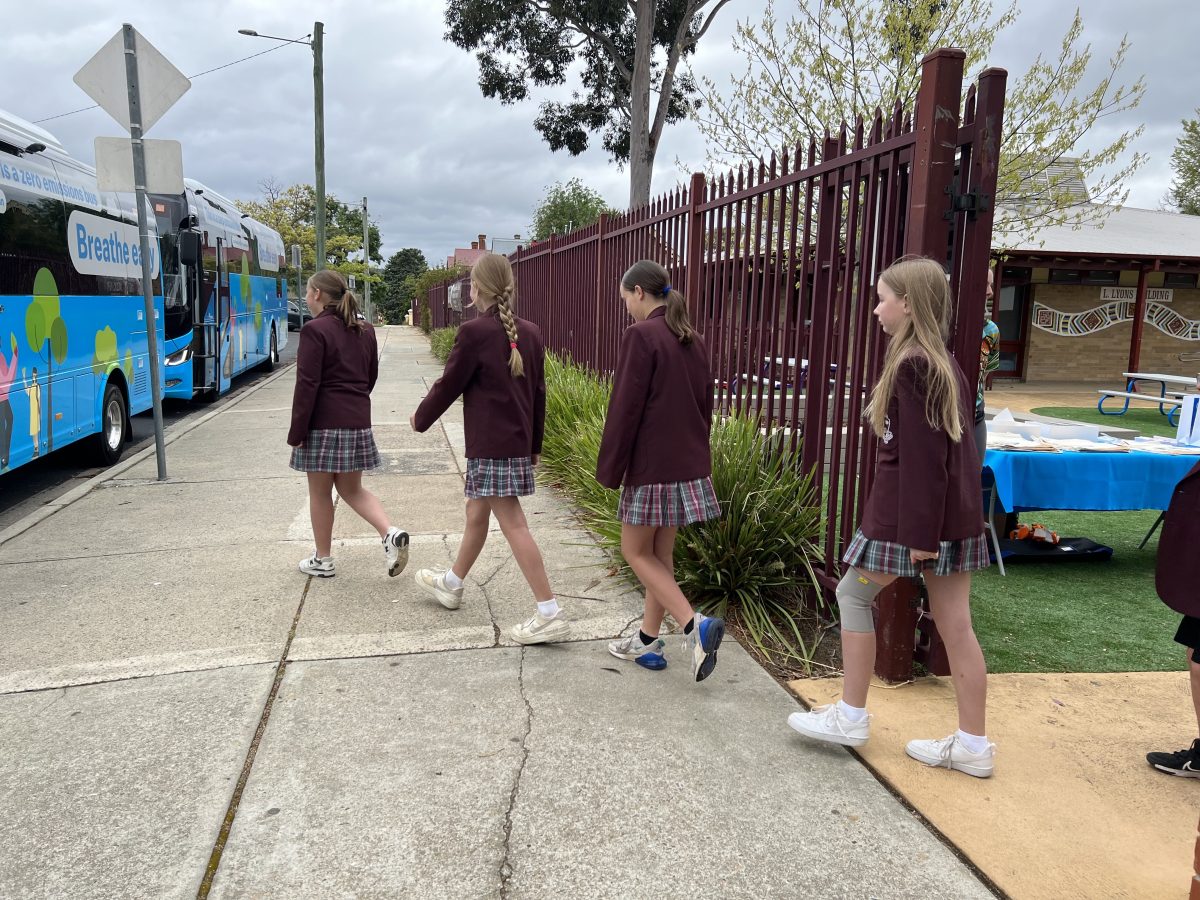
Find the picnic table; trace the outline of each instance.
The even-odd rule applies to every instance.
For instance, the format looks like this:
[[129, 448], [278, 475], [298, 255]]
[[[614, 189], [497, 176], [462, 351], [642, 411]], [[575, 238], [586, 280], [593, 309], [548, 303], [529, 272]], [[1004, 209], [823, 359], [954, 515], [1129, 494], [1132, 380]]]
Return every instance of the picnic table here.
[[[1182, 399], [1185, 389], [1196, 389], [1198, 385], [1197, 377], [1150, 373], [1125, 372], [1126, 385], [1124, 391], [1112, 390], [1099, 390], [1100, 397], [1097, 407], [1099, 412], [1104, 415], [1123, 415], [1128, 409], [1130, 401], [1134, 399], [1158, 404], [1160, 413], [1167, 417], [1169, 425], [1177, 425], [1179, 412], [1182, 405]], [[1123, 398], [1124, 402], [1122, 408], [1106, 410], [1104, 406], [1105, 401], [1114, 398]], [[1136, 390], [1139, 383], [1153, 384], [1157, 392], [1141, 393]]]

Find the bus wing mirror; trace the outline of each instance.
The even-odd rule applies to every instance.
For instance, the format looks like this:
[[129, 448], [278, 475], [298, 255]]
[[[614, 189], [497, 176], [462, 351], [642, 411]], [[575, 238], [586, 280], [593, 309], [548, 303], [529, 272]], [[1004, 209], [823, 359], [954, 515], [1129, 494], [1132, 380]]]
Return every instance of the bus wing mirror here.
[[201, 237], [199, 233], [190, 231], [182, 231], [179, 237], [179, 258], [182, 265], [193, 267], [199, 266], [201, 259]]

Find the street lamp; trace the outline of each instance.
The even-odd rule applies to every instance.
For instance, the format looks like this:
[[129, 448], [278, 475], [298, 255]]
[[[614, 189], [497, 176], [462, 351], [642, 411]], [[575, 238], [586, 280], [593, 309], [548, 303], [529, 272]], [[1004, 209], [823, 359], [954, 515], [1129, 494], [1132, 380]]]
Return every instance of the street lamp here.
[[315, 150], [316, 236], [316, 269], [322, 269], [326, 266], [325, 243], [326, 216], [323, 92], [323, 22], [314, 22], [311, 41], [285, 38], [261, 34], [251, 29], [238, 29], [240, 34], [288, 43], [304, 44], [312, 48], [313, 54]]

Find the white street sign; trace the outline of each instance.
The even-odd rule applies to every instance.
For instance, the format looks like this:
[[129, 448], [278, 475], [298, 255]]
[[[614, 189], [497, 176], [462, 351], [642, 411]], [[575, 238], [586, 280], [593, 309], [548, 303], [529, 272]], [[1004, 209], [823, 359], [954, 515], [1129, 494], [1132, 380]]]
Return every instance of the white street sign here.
[[[129, 92], [123, 31], [119, 31], [73, 77], [74, 82], [128, 131], [130, 127]], [[142, 129], [144, 135], [191, 86], [190, 80], [171, 64], [154, 46], [134, 30], [141, 107]]]
[[[99, 190], [128, 193], [135, 193], [132, 140], [128, 138], [97, 137], [95, 141], [95, 160]], [[143, 143], [145, 154], [146, 178], [145, 191], [162, 194], [184, 194], [182, 147], [178, 141], [145, 139]]]

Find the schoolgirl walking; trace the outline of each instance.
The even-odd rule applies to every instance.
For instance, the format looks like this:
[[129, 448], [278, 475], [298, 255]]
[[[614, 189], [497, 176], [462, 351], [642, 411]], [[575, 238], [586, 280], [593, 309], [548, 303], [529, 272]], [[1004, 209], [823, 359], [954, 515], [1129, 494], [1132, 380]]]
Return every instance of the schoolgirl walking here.
[[399, 575], [408, 561], [409, 534], [391, 524], [377, 496], [362, 486], [362, 472], [381, 465], [371, 426], [371, 392], [378, 378], [378, 354], [375, 330], [361, 315], [357, 300], [340, 273], [322, 269], [308, 280], [305, 301], [313, 317], [300, 331], [291, 424], [287, 441], [293, 448], [290, 467], [307, 474], [315, 553], [299, 563], [300, 572], [317, 577], [333, 577], [336, 573], [331, 548], [334, 515], [333, 490], [380, 534], [389, 577]]
[[463, 600], [465, 580], [483, 548], [488, 535], [490, 517], [494, 515], [538, 604], [532, 618], [511, 628], [508, 634], [521, 645], [561, 641], [570, 636], [570, 626], [549, 584], [542, 556], [531, 532], [519, 498], [535, 493], [533, 469], [540, 459], [545, 419], [544, 345], [539, 327], [514, 315], [515, 282], [508, 258], [490, 252], [476, 260], [471, 273], [471, 299], [481, 314], [460, 326], [443, 372], [410, 419], [413, 429], [422, 433], [430, 428], [459, 396], [463, 396], [466, 458], [466, 522], [455, 562], [448, 571], [420, 569], [415, 576], [418, 585], [447, 609], [458, 609]]
[[941, 740], [910, 740], [905, 752], [920, 762], [986, 778], [993, 774], [995, 747], [985, 736], [986, 665], [972, 626], [969, 603], [971, 572], [989, 566], [981, 500], [979, 456], [972, 433], [974, 388], [947, 349], [950, 296], [945, 272], [939, 262], [907, 256], [889, 267], [879, 276], [875, 314], [889, 339], [881, 373], [865, 415], [879, 442], [876, 476], [860, 525], [843, 558], [849, 568], [835, 590], [840, 612], [844, 675], [843, 696], [837, 703], [790, 715], [788, 725], [810, 738], [850, 746], [861, 746], [869, 737], [870, 718], [865, 706], [876, 653], [872, 603], [878, 593], [898, 577], [924, 577], [932, 614], [947, 650], [958, 705], [958, 730]]
[[683, 296], [670, 285], [667, 270], [651, 260], [642, 260], [631, 266], [621, 279], [619, 293], [635, 323], [623, 332], [597, 466], [597, 482], [609, 488], [622, 487], [619, 509], [622, 554], [645, 589], [645, 609], [639, 632], [609, 645], [611, 654], [650, 669], [663, 669], [667, 664], [661, 628], [666, 611], [684, 627], [684, 644], [696, 682], [712, 674], [724, 632], [724, 620], [695, 612], [674, 578], [674, 544], [679, 527], [719, 517], [720, 509], [711, 480], [710, 434], [714, 401], [712, 379], [703, 342], [691, 326]]

